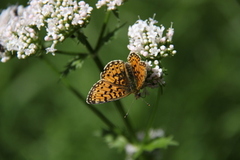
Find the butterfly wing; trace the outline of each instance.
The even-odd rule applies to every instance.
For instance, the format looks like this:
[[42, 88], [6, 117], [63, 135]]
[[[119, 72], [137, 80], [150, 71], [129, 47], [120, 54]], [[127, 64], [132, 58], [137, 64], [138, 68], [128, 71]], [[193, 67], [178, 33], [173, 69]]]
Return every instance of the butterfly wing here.
[[107, 81], [117, 85], [127, 86], [129, 83], [129, 81], [127, 75], [126, 76], [125, 62], [124, 62], [120, 60], [115, 60], [110, 62], [104, 67], [104, 71], [101, 73], [100, 78]]
[[99, 80], [98, 82], [94, 84], [89, 93], [86, 102], [89, 104], [97, 104], [109, 102], [117, 100], [121, 98], [125, 97], [131, 93], [127, 87], [119, 85], [114, 84], [114, 83], [104, 80]]
[[89, 93], [86, 102], [89, 104], [97, 104], [104, 103], [117, 100], [126, 96], [130, 94], [132, 92], [129, 88], [129, 80], [126, 74], [125, 64], [126, 63], [120, 60], [110, 61], [104, 68], [104, 71], [101, 73], [100, 78], [101, 78], [98, 82], [94, 84]]
[[147, 67], [145, 62], [141, 61], [141, 59], [139, 55], [135, 53], [130, 53], [128, 57], [128, 61], [131, 65], [132, 67], [132, 71], [135, 79], [136, 85], [136, 90], [139, 91], [142, 87], [144, 85], [147, 74]]

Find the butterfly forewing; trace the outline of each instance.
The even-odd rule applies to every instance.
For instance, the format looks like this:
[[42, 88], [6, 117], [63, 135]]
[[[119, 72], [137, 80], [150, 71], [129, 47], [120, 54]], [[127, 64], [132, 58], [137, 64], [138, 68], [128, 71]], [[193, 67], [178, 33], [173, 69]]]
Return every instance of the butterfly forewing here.
[[104, 70], [101, 74], [100, 77], [101, 79], [96, 83], [93, 86], [88, 94], [87, 103], [92, 104], [98, 104], [112, 101], [117, 100], [126, 96], [130, 94], [132, 92], [131, 91], [128, 86], [129, 80], [126, 74], [125, 64], [126, 63], [120, 60], [110, 61], [104, 68]]
[[129, 81], [127, 75], [126, 76], [125, 62], [124, 62], [120, 60], [115, 60], [110, 62], [104, 67], [104, 71], [102, 72], [100, 78], [112, 83], [119, 85], [124, 85], [124, 86], [128, 85]]

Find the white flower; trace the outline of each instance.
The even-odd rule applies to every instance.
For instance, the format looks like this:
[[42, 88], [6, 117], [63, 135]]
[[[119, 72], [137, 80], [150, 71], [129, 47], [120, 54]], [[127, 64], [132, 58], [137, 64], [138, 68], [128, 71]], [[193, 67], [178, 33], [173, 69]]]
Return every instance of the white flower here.
[[133, 155], [140, 149], [136, 146], [131, 144], [127, 144], [125, 147], [126, 156], [126, 160], [133, 160], [133, 157], [132, 159]]
[[117, 6], [121, 6], [123, 4], [123, 0], [98, 0], [97, 4], [96, 5], [97, 9], [101, 8], [103, 6], [107, 6], [107, 10], [115, 10]]
[[165, 133], [164, 130], [163, 130], [159, 128], [160, 129], [150, 129], [149, 131], [149, 135], [150, 139], [154, 139], [159, 137], [163, 137]]
[[53, 53], [51, 54], [55, 55], [55, 52], [58, 50], [54, 48], [56, 47], [55, 46], [57, 43], [56, 39], [55, 41], [53, 41], [52, 45], [50, 47], [46, 48], [47, 53]]
[[[165, 133], [163, 129], [160, 128], [156, 129], [150, 128], [147, 134], [148, 134], [150, 139], [154, 139], [159, 137], [163, 137]], [[138, 132], [137, 135], [138, 139], [142, 141], [145, 137], [146, 135], [146, 133], [142, 131]]]
[[166, 36], [169, 42], [173, 41], [172, 40], [172, 38], [174, 34], [174, 29], [172, 27], [172, 23], [170, 28], [169, 28], [167, 33]]
[[10, 55], [7, 54], [4, 47], [0, 44], [0, 56], [1, 62], [5, 62], [9, 60], [10, 59]]
[[142, 19], [137, 20], [135, 24], [129, 27], [128, 31], [129, 41], [128, 49], [132, 52], [138, 53], [145, 60], [148, 65], [148, 75], [146, 81], [146, 85], [153, 88], [164, 84], [165, 82], [163, 79], [164, 74], [161, 65], [161, 59], [170, 55], [174, 55], [176, 52], [176, 50], [174, 50], [174, 46], [172, 43], [172, 38], [174, 34], [174, 30], [171, 23], [171, 27], [167, 30], [166, 35], [164, 35], [165, 27], [162, 25], [158, 26], [154, 25], [158, 22], [157, 21], [151, 18], [150, 18], [146, 20], [140, 20]]

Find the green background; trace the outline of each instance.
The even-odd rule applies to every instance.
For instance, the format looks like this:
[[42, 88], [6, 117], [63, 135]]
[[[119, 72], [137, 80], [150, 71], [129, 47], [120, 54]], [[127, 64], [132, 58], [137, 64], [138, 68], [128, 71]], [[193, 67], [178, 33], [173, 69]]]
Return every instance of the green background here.
[[[162, 60], [164, 66], [168, 69], [167, 84], [161, 97], [157, 97], [158, 89], [149, 89], [149, 95], [144, 99], [152, 105], [148, 107], [145, 102], [140, 99], [136, 101], [133, 95], [121, 100], [125, 106], [126, 111], [130, 108], [129, 118], [132, 122], [135, 130], [140, 131], [145, 129], [151, 112], [154, 107], [158, 107], [157, 114], [153, 128], [163, 128], [166, 135], [173, 135], [175, 140], [179, 142], [179, 146], [172, 146], [162, 151], [162, 160], [240, 160], [240, 31], [240, 4], [234, 0], [130, 0], [119, 8], [121, 23], [128, 22], [119, 32], [114, 40], [103, 47], [100, 51], [100, 57], [104, 64], [115, 59], [125, 60], [129, 52], [127, 48], [128, 41], [127, 32], [128, 26], [133, 24], [138, 18], [145, 19], [152, 17], [156, 13], [155, 19], [167, 28], [174, 22], [175, 33], [173, 40], [177, 54], [173, 57]], [[96, 136], [99, 130], [107, 127], [99, 118], [90, 111], [84, 102], [80, 102], [72, 93], [67, 90], [59, 80], [59, 76], [54, 73], [42, 60], [33, 57], [25, 60], [12, 59], [6, 63], [0, 63], [0, 159], [7, 160], [64, 160], [69, 159], [106, 160], [110, 159], [121, 160], [125, 156], [114, 149], [110, 149], [101, 137]], [[86, 97], [90, 88], [99, 78], [99, 70], [90, 57], [84, 62], [83, 67], [70, 74], [67, 78], [74, 87]], [[90, 23], [85, 32], [90, 42], [95, 43], [98, 36], [103, 18], [103, 9], [99, 10], [94, 9]], [[95, 106], [115, 124], [120, 127], [124, 127], [120, 116], [112, 102]], [[84, 52], [84, 47], [73, 40], [68, 40], [59, 46], [59, 49], [67, 51]], [[71, 57], [64, 55], [53, 56], [49, 53], [48, 57], [61, 71]], [[12, 4], [21, 4], [26, 5], [27, 1], [13, 1], [1, 2], [0, 7], [3, 9]], [[110, 29], [114, 28], [116, 21], [112, 15]], [[160, 98], [159, 106], [155, 106], [155, 101]], [[94, 7], [95, 1], [88, 1], [90, 5]]]

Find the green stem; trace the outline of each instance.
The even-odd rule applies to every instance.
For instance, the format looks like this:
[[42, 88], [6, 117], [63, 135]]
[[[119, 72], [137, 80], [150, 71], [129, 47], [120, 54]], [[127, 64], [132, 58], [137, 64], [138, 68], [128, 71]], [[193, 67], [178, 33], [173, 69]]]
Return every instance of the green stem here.
[[85, 42], [86, 48], [87, 48], [89, 52], [93, 57], [94, 58], [97, 54], [99, 50], [102, 46], [102, 41], [107, 25], [108, 22], [110, 17], [110, 12], [106, 12], [103, 24], [101, 30], [100, 35], [99, 35], [97, 43], [95, 49], [93, 49], [91, 45], [88, 41], [87, 39]]
[[159, 104], [160, 100], [159, 102], [159, 99], [161, 96], [162, 91], [162, 87], [159, 87], [157, 96], [158, 98], [156, 98], [156, 102], [155, 104], [157, 105], [153, 106], [153, 107], [152, 111], [150, 115], [150, 118], [149, 118], [147, 126], [145, 135], [144, 140], [146, 143], [149, 138], [149, 134], [148, 134], [150, 129], [153, 125], [153, 123], [155, 119], [157, 111]]
[[[101, 119], [111, 130], [114, 130], [115, 127], [113, 123], [109, 120], [98, 110], [92, 105], [87, 105], [87, 107]], [[81, 95], [74, 87], [69, 84], [67, 80], [63, 77], [62, 77], [61, 81], [65, 86], [68, 89], [76, 96], [77, 96], [80, 101], [81, 99], [81, 102], [85, 102], [85, 100], [84, 96]], [[60, 73], [54, 65], [47, 59], [43, 57], [40, 59], [43, 59], [51, 68], [56, 74], [59, 74]]]
[[94, 62], [97, 64], [99, 71], [102, 71], [104, 67], [104, 66], [99, 57], [97, 56], [99, 55], [95, 55], [93, 58]]
[[124, 123], [128, 130], [133, 141], [136, 142], [137, 140], [135, 133], [133, 129], [129, 120], [129, 117], [126, 117], [126, 113], [121, 102], [122, 101], [114, 101], [114, 102], [116, 106], [116, 108], [117, 108]]
[[95, 53], [97, 53], [101, 47], [102, 45], [102, 39], [104, 35], [106, 29], [110, 16], [110, 11], [109, 11], [107, 12], [106, 12], [103, 24], [101, 30], [97, 43], [95, 49]]
[[59, 50], [54, 53], [56, 54], [66, 55], [73, 56], [79, 56], [79, 55], [83, 56], [87, 56], [89, 54], [85, 53], [77, 53], [73, 52], [59, 51]]

